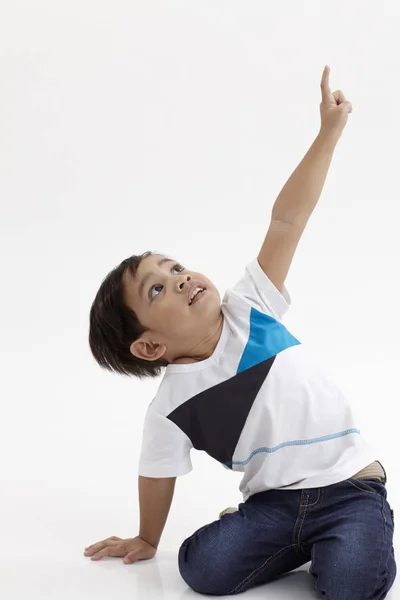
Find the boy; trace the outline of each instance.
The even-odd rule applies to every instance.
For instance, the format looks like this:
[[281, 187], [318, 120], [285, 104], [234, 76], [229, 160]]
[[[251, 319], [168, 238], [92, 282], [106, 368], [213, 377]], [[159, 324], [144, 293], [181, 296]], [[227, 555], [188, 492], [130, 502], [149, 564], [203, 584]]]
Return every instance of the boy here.
[[284, 282], [302, 233], [322, 191], [335, 148], [352, 109], [340, 91], [330, 93], [329, 68], [325, 67], [321, 82], [321, 129], [314, 143], [274, 203], [270, 227], [256, 261], [250, 262], [242, 279], [226, 293], [221, 306], [217, 288], [203, 275], [188, 270], [166, 257], [149, 253], [127, 259], [104, 279], [92, 307], [90, 321], [90, 346], [99, 365], [117, 372], [139, 376], [157, 376], [164, 365], [166, 373], [146, 415], [139, 472], [140, 535], [131, 539], [109, 538], [87, 548], [85, 554], [95, 560], [108, 556], [123, 556], [126, 564], [155, 556], [172, 501], [176, 478], [191, 471], [190, 449], [204, 450], [228, 469], [245, 473], [240, 486], [244, 501], [237, 509], [226, 509], [215, 522], [204, 526], [183, 542], [179, 552], [179, 570], [186, 583], [199, 594], [232, 595], [267, 582], [310, 561], [316, 588], [331, 600], [376, 600], [385, 598], [397, 575], [393, 546], [394, 514], [387, 500], [385, 472], [356, 427], [349, 405], [338, 387], [322, 373], [300, 343], [280, 322], [292, 301]]

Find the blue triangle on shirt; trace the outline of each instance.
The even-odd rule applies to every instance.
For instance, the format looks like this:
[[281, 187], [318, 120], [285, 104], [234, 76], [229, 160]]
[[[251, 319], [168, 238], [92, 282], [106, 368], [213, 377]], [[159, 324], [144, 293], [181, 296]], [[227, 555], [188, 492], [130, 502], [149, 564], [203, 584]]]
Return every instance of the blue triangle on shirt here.
[[263, 361], [276, 355], [289, 347], [300, 344], [300, 342], [288, 331], [284, 325], [269, 315], [260, 312], [252, 307], [250, 315], [250, 335], [239, 365], [237, 372], [239, 373]]

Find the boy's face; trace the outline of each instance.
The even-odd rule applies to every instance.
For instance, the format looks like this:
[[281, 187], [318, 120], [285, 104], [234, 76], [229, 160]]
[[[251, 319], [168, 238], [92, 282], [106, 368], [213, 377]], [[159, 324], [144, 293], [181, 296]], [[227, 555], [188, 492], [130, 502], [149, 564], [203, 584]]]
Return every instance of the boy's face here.
[[[130, 349], [133, 355], [151, 361], [163, 358], [170, 363], [189, 363], [207, 359], [213, 352], [222, 332], [223, 319], [219, 292], [209, 279], [199, 273], [188, 270], [182, 265], [161, 255], [148, 255], [141, 263], [137, 270], [135, 278], [126, 270], [123, 280], [125, 302], [133, 309], [142, 325], [149, 328], [139, 339], [133, 342]], [[206, 288], [205, 292], [199, 294], [196, 301], [191, 304], [190, 295], [198, 287]]]

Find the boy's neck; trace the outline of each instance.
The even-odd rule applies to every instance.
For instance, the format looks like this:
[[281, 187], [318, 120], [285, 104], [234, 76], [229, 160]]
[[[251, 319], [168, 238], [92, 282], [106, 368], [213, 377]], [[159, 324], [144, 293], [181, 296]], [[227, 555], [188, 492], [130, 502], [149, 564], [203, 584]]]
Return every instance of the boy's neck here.
[[207, 345], [204, 349], [204, 353], [197, 357], [182, 357], [175, 360], [172, 364], [190, 364], [200, 362], [208, 359], [213, 354], [222, 334], [224, 319], [223, 313], [221, 311], [217, 329], [212, 335], [210, 339], [207, 343]]

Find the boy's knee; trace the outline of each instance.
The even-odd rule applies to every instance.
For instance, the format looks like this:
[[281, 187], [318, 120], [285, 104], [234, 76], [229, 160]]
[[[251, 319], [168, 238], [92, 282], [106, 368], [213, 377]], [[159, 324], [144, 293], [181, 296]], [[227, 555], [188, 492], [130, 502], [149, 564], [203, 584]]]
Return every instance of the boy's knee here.
[[179, 569], [181, 576], [187, 585], [197, 593], [221, 596], [230, 594], [232, 590], [232, 583], [224, 575], [227, 571], [223, 567], [214, 552], [211, 552], [207, 555], [198, 548], [194, 539], [183, 543], [179, 551], [178, 559]]

